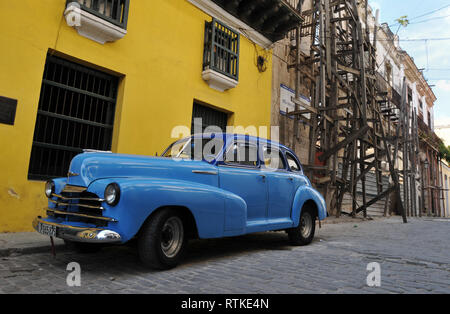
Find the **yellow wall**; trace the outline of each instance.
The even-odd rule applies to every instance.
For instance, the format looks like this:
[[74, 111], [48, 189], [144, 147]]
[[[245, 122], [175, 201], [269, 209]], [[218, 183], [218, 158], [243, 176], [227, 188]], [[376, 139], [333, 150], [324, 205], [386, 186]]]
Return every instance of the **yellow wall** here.
[[[442, 161], [442, 179], [443, 195], [444, 199], [443, 200], [443, 205], [442, 216], [445, 217], [450, 217], [450, 191], [446, 190], [450, 188], [450, 168], [447, 164], [447, 162]], [[447, 182], [445, 179], [447, 176]]]
[[0, 1], [0, 88], [0, 96], [18, 99], [15, 126], [0, 125], [0, 232], [31, 231], [31, 221], [37, 215], [43, 215], [47, 202], [43, 193], [44, 183], [27, 179], [29, 161], [45, 60], [50, 48], [58, 54], [70, 56], [82, 62], [110, 70], [123, 75], [120, 85], [113, 142], [112, 152], [152, 155], [163, 150], [172, 140], [170, 136], [172, 128], [177, 125], [190, 126], [194, 99], [234, 113], [230, 120], [236, 125], [270, 126], [270, 113], [272, 65], [270, 59], [265, 73], [259, 73], [255, 65], [255, 46], [241, 35], [239, 84], [237, 88], [221, 93], [210, 88], [201, 78], [203, 50], [204, 22], [212, 19], [186, 0], [137, 0], [131, 1], [128, 23], [128, 34], [119, 41], [102, 45], [81, 36], [66, 24], [63, 15], [65, 0], [23, 0], [19, 1]]

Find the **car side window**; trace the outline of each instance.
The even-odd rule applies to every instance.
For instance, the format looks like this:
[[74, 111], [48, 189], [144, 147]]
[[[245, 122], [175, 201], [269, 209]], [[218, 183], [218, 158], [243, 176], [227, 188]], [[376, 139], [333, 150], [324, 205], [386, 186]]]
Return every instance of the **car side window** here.
[[258, 162], [257, 145], [247, 142], [236, 141], [231, 145], [229, 146], [225, 154], [225, 163], [231, 165], [245, 166], [256, 167], [258, 166]]
[[284, 158], [281, 152], [277, 149], [265, 146], [262, 151], [263, 156], [262, 161], [264, 165], [267, 169], [276, 170], [284, 170], [286, 167], [285, 163]]
[[302, 171], [300, 166], [294, 157], [290, 153], [286, 152], [286, 157], [288, 164], [290, 170], [296, 172]]
[[223, 146], [223, 140], [220, 138], [190, 138], [188, 139], [182, 140], [174, 143], [163, 153], [163, 157], [186, 159], [199, 160], [205, 160], [209, 162], [213, 161]]

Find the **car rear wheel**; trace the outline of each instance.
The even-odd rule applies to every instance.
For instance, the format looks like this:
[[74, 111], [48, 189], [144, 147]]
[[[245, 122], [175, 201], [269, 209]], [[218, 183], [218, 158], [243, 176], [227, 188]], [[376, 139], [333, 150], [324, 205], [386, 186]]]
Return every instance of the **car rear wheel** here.
[[313, 210], [309, 206], [302, 209], [299, 226], [295, 228], [287, 230], [289, 241], [292, 245], [298, 246], [307, 245], [311, 243], [314, 237], [315, 231], [315, 226], [316, 216]]
[[138, 252], [141, 260], [145, 266], [156, 269], [169, 269], [178, 265], [185, 253], [187, 245], [187, 238], [185, 232], [185, 227], [181, 217], [175, 210], [168, 209], [158, 212], [146, 222], [138, 239]]

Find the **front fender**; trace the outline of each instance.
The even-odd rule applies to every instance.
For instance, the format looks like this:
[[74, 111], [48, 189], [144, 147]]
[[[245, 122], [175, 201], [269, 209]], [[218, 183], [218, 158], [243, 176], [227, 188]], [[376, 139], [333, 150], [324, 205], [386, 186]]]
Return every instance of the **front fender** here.
[[[114, 208], [105, 204], [104, 215], [119, 220], [115, 223], [111, 223], [110, 229], [122, 235], [123, 242], [128, 241], [136, 235], [147, 218], [158, 208], [169, 206], [179, 206], [188, 208], [194, 216], [200, 238], [215, 238], [224, 236], [224, 231], [228, 229], [244, 231], [247, 212], [247, 207], [245, 201], [236, 195], [213, 186], [187, 181], [171, 179], [139, 178], [135, 179], [125, 178], [118, 179], [105, 179], [94, 181], [87, 190], [103, 197], [105, 187], [113, 181], [119, 185], [121, 192], [119, 203]], [[232, 208], [234, 211], [226, 211], [226, 208]]]
[[294, 222], [294, 227], [298, 227], [302, 208], [306, 202], [311, 200], [316, 204], [318, 211], [318, 216], [319, 220], [324, 220], [327, 215], [326, 204], [324, 199], [321, 194], [309, 185], [305, 185], [298, 188], [295, 195], [293, 203], [292, 218]]

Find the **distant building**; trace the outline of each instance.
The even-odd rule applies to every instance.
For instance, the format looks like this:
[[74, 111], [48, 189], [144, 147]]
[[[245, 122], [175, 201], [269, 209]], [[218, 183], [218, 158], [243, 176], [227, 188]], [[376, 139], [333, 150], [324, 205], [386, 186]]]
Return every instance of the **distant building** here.
[[441, 216], [444, 209], [441, 201], [442, 195], [442, 179], [440, 163], [439, 147], [441, 140], [434, 131], [434, 104], [437, 98], [421, 72], [406, 51], [402, 51], [402, 61], [406, 79], [407, 87], [407, 102], [411, 115], [417, 114], [419, 142], [419, 151], [417, 167], [421, 179], [417, 181], [418, 190], [423, 214]]
[[[412, 58], [401, 48], [398, 35], [394, 34], [386, 23], [381, 24], [377, 23], [374, 12], [369, 6], [366, 14], [364, 1], [358, 1], [358, 8], [363, 34], [368, 27], [372, 41], [374, 37], [373, 29], [377, 28], [376, 55], [376, 75], [378, 89], [383, 92], [387, 102], [382, 105], [387, 120], [386, 127], [387, 134], [393, 135], [402, 115], [409, 113], [410, 132], [412, 137], [413, 128], [412, 121], [417, 121], [417, 136], [416, 151], [410, 153], [407, 170], [415, 163], [415, 178], [406, 170], [406, 176], [412, 177], [407, 181], [408, 193], [416, 199], [417, 208], [415, 212], [406, 204], [408, 215], [426, 214], [440, 216], [442, 209], [442, 182], [440, 169], [439, 150], [440, 140], [434, 132], [434, 106], [436, 96]], [[310, 139], [309, 115], [303, 113], [300, 118], [296, 119], [285, 112], [307, 112], [299, 102], [309, 106], [315, 97], [313, 86], [319, 71], [313, 65], [320, 56], [317, 42], [312, 43], [308, 35], [317, 31], [308, 29], [313, 24], [310, 12], [317, 11], [319, 1], [305, 0], [302, 4], [302, 12], [306, 12], [301, 35], [300, 47], [296, 47], [296, 32], [290, 33], [282, 40], [275, 43], [274, 48], [272, 97], [271, 124], [280, 126], [279, 139], [284, 143], [295, 149], [306, 169], [320, 169], [321, 165], [317, 158], [320, 151], [314, 157], [309, 152], [309, 147], [314, 146]], [[389, 186], [388, 169], [387, 161], [384, 161], [378, 171], [382, 172], [382, 178], [374, 171], [369, 171], [366, 176], [368, 194], [375, 197], [379, 192], [379, 185]], [[405, 161], [400, 147], [394, 166], [400, 175], [400, 182], [403, 188], [405, 182], [403, 169]], [[387, 203], [380, 201], [367, 208], [371, 215], [383, 215]], [[324, 176], [311, 176], [312, 183], [320, 185]], [[351, 206], [352, 199], [345, 193], [343, 205]], [[392, 212], [396, 208], [395, 197], [391, 194], [390, 208]], [[362, 193], [359, 186], [356, 199], [361, 204]], [[338, 161], [343, 159], [343, 149], [338, 154]], [[336, 169], [338, 177], [342, 167], [340, 163]], [[405, 111], [401, 112], [403, 99], [405, 104]], [[292, 100], [293, 96], [299, 99], [296, 104]], [[342, 118], [346, 113], [340, 113]], [[334, 198], [329, 196], [327, 200]]]
[[[415, 161], [416, 167], [416, 179], [407, 185], [413, 184], [415, 188], [416, 202], [422, 214], [440, 216], [443, 209], [440, 200], [442, 196], [442, 183], [440, 166], [439, 147], [441, 141], [434, 131], [434, 105], [437, 98], [421, 72], [417, 67], [412, 57], [405, 51], [401, 49], [398, 36], [393, 33], [385, 22], [378, 33], [377, 58], [380, 74], [390, 87], [391, 101], [400, 109], [401, 101], [405, 96], [407, 114], [409, 114], [410, 134], [412, 138], [413, 127], [413, 116], [417, 117], [418, 135], [419, 142], [418, 149], [408, 160], [409, 168]], [[403, 170], [403, 155], [400, 150], [398, 169]]]

